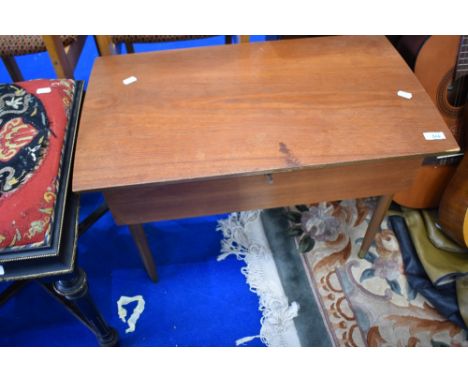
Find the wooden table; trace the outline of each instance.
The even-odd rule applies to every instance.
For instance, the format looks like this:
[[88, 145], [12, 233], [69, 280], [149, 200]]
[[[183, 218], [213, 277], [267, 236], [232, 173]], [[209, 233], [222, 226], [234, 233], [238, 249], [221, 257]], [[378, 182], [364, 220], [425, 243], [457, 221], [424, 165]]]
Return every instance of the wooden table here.
[[[156, 279], [154, 264], [141, 224], [152, 221], [342, 199], [379, 195], [380, 199], [362, 245], [360, 255], [366, 253], [395, 192], [409, 187], [424, 156], [457, 151], [458, 147], [431, 101], [411, 71], [385, 37], [357, 37], [345, 36], [256, 43], [101, 57], [96, 60], [91, 76], [82, 114], [74, 166], [73, 187], [74, 192], [102, 191], [117, 224], [128, 224], [137, 244], [150, 277]], [[422, 132], [444, 132], [445, 140], [426, 140]], [[413, 93], [410, 100], [397, 96], [398, 89]], [[125, 86], [122, 80], [134, 75], [138, 81]]]

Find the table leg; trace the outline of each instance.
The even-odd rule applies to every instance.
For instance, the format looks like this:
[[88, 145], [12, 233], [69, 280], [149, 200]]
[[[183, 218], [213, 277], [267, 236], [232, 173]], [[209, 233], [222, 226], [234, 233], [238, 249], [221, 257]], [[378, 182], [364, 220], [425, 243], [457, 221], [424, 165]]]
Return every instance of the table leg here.
[[156, 268], [156, 266], [151, 253], [143, 227], [140, 223], [128, 226], [139, 251], [140, 256], [142, 260], [146, 270], [149, 276], [152, 281], [157, 282], [158, 278]]
[[393, 199], [393, 195], [383, 195], [379, 197], [378, 203], [376, 208], [369, 224], [358, 255], [359, 258], [364, 258], [368, 251], [380, 227], [380, 225]]

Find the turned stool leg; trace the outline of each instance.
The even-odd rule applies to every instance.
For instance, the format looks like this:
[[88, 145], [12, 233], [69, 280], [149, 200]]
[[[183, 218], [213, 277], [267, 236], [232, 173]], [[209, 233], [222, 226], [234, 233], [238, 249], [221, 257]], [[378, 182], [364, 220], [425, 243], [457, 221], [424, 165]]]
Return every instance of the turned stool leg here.
[[118, 336], [116, 331], [106, 323], [93, 302], [88, 292], [88, 287], [86, 274], [82, 269], [78, 268], [72, 274], [57, 281], [52, 284], [43, 285], [49, 292], [62, 303], [95, 334], [101, 346], [115, 346], [118, 342]]

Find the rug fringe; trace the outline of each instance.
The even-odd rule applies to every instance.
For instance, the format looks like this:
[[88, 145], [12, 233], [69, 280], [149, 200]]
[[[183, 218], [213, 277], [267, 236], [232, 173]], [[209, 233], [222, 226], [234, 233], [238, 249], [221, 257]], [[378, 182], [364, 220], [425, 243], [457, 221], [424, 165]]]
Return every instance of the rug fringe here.
[[259, 309], [262, 313], [260, 335], [242, 338], [236, 341], [237, 346], [258, 338], [267, 346], [300, 346], [299, 340], [293, 319], [298, 316], [299, 306], [297, 302], [289, 303], [282, 286], [270, 248], [264, 232], [260, 217], [260, 211], [249, 211], [230, 214], [227, 219], [219, 220], [217, 230], [222, 231], [224, 237], [221, 243], [221, 253], [216, 260], [221, 261], [233, 254], [237, 259], [245, 262], [246, 266], [241, 269], [252, 292], [259, 296]]
[[249, 342], [255, 339], [260, 338], [260, 335], [256, 335], [254, 336], [250, 336], [246, 337], [236, 340], [236, 346], [239, 346]]

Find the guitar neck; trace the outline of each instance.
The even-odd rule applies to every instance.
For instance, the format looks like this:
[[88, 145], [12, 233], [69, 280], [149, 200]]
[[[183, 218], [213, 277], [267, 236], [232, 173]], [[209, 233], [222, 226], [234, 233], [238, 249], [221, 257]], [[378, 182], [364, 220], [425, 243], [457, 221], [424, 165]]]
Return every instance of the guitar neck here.
[[455, 81], [464, 76], [468, 74], [468, 36], [461, 36], [459, 49], [458, 53], [457, 60], [454, 72], [454, 79]]

